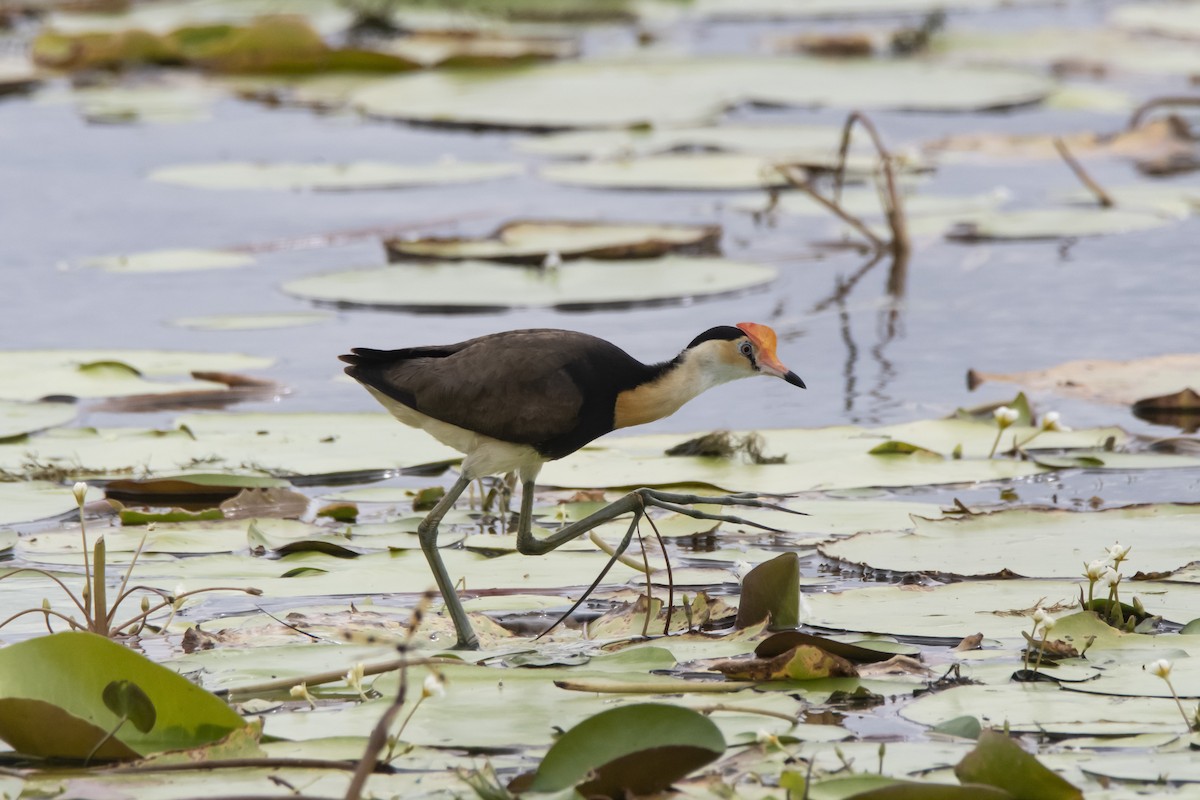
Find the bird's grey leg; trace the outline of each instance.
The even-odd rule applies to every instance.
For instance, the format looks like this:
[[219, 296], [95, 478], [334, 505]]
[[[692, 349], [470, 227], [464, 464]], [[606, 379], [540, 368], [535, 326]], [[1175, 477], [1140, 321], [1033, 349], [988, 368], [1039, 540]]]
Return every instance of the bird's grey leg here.
[[471, 479], [463, 475], [456, 482], [446, 493], [419, 525], [418, 534], [421, 547], [434, 576], [452, 620], [457, 634], [457, 648], [462, 649], [478, 649], [478, 641], [437, 548], [437, 538], [439, 525], [441, 520], [471, 483]]
[[[523, 500], [517, 540], [518, 552], [529, 555], [541, 555], [551, 551], [604, 523], [628, 513], [633, 513], [640, 517], [648, 506], [658, 507], [696, 518], [746, 525], [770, 532], [780, 532], [776, 529], [735, 515], [714, 514], [687, 507], [692, 504], [733, 505], [782, 511], [799, 515], [804, 513], [759, 500], [752, 494], [708, 496], [664, 492], [643, 487], [632, 492], [583, 519], [560, 528], [544, 538], [535, 538], [532, 532], [532, 500]], [[525, 486], [526, 498], [532, 498], [532, 485]]]

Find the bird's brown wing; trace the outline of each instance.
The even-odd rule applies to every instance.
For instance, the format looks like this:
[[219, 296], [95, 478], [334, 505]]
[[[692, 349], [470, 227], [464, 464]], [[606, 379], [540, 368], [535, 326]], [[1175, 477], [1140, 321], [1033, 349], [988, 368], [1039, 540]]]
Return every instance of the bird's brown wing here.
[[542, 329], [504, 332], [448, 346], [389, 351], [355, 350], [355, 355], [342, 358], [353, 365], [346, 370], [351, 376], [398, 401], [436, 419], [504, 441], [537, 446], [568, 434], [577, 428], [588, 399], [579, 378], [592, 374], [591, 366], [599, 362], [635, 361], [614, 345], [596, 337], [570, 331]]

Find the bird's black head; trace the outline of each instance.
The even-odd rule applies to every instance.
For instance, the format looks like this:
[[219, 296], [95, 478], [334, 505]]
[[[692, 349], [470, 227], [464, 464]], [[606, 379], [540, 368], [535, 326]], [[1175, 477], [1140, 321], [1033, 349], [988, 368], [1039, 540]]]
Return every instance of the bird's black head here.
[[699, 335], [688, 345], [687, 349], [690, 349], [706, 341], [713, 340], [736, 340], [746, 336], [746, 332], [734, 326], [718, 326], [709, 329]]

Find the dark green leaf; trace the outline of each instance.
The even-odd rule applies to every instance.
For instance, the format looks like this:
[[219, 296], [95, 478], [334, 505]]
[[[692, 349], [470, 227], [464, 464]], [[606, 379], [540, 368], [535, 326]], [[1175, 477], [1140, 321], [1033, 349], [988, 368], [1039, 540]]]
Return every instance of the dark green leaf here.
[[126, 718], [142, 733], [148, 733], [154, 726], [157, 715], [153, 702], [137, 684], [128, 680], [117, 680], [109, 683], [103, 689], [102, 698], [106, 707], [119, 717]]
[[740, 629], [759, 623], [770, 617], [770, 628], [775, 629], [793, 628], [799, 624], [799, 580], [800, 576], [798, 556], [793, 552], [788, 552], [757, 566], [744, 576], [742, 587], [742, 592], [735, 625]]
[[985, 731], [979, 737], [977, 747], [956, 765], [955, 774], [963, 783], [978, 783], [1003, 789], [1018, 800], [1082, 800], [1082, 791], [1043, 765], [1032, 755], [1026, 752], [1008, 736], [996, 731]]
[[964, 715], [947, 720], [931, 728], [933, 732], [945, 735], [971, 739], [978, 739], [982, 729], [981, 723], [976, 717], [969, 715]]
[[585, 720], [567, 732], [550, 748], [528, 788], [533, 791], [554, 792], [577, 786], [584, 796], [624, 797], [626, 793], [637, 795], [663, 791], [673, 782], [719, 757], [725, 750], [724, 739], [716, 725], [702, 714], [682, 707], [664, 704], [635, 704], [610, 709]]

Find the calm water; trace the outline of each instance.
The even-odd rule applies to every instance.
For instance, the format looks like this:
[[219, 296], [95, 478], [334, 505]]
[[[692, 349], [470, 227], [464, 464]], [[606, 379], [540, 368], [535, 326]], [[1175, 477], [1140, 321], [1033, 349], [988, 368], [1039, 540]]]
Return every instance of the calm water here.
[[[225, 99], [217, 102], [209, 120], [175, 125], [90, 125], [61, 96], [66, 86], [51, 81], [41, 93], [0, 100], [0, 268], [7, 287], [0, 297], [0, 347], [145, 347], [244, 352], [278, 357], [279, 365], [262, 373], [293, 388], [278, 410], [374, 410], [373, 401], [355, 385], [338, 381], [336, 355], [352, 345], [391, 347], [452, 341], [500, 329], [531, 326], [565, 326], [606, 336], [645, 360], [669, 358], [697, 332], [713, 325], [753, 319], [777, 326], [784, 338], [779, 355], [809, 383], [805, 393], [778, 382], [750, 381], [720, 388], [653, 427], [658, 430], [874, 424], [943, 415], [958, 407], [1011, 397], [1012, 387], [990, 384], [971, 394], [963, 381], [967, 368], [1002, 371], [1042, 368], [1075, 358], [1129, 358], [1196, 350], [1199, 220], [1141, 234], [1060, 242], [971, 245], [921, 240], [909, 266], [905, 296], [890, 307], [885, 291], [886, 265], [876, 267], [841, 301], [814, 312], [864, 260], [846, 252], [814, 258], [811, 243], [835, 229], [829, 218], [782, 217], [774, 228], [756, 227], [748, 215], [729, 208], [730, 193], [622, 192], [564, 188], [540, 181], [532, 173], [541, 160], [511, 152], [510, 145], [525, 134], [434, 130]], [[330, 323], [295, 329], [241, 332], [200, 332], [171, 327], [168, 321], [184, 316], [305, 310], [309, 303], [283, 295], [280, 283], [303, 275], [383, 262], [382, 249], [373, 238], [335, 247], [269, 253], [248, 269], [122, 276], [76, 267], [87, 256], [175, 247], [222, 247], [361, 228], [409, 225], [440, 235], [484, 232], [511, 218], [537, 216], [721, 223], [727, 256], [773, 263], [781, 275], [769, 288], [732, 298], [655, 308], [572, 313], [522, 309], [503, 314], [428, 315], [344, 309]], [[524, 177], [459, 187], [347, 193], [214, 192], [148, 182], [144, 176], [158, 166], [225, 159], [430, 161], [448, 154], [463, 160], [518, 160], [531, 167]], [[962, 131], [1116, 131], [1125, 115], [1034, 109], [995, 114], [956, 115], [871, 113], [887, 142], [898, 148]], [[924, 192], [972, 194], [1007, 186], [1017, 205], [1034, 205], [1079, 187], [1064, 165], [1053, 162], [942, 165]], [[666, 46], [698, 52], [756, 52], [765, 34], [801, 30], [805, 24], [730, 24], [684, 27], [668, 32]], [[978, 28], [1098, 24], [1109, 4], [952, 16], [951, 26]], [[1040, 408], [1059, 407], [1071, 425], [1122, 424], [1133, 430], [1170, 434], [1137, 421], [1125, 409], [1047, 399]], [[731, 120], [838, 123], [845, 111], [739, 109]], [[1135, 77], [1107, 81], [1140, 97], [1182, 91], [1182, 80]], [[1130, 162], [1093, 161], [1088, 166], [1100, 183], [1113, 186], [1139, 179]], [[611, 53], [632, 46], [625, 29], [599, 28], [588, 36], [589, 53]], [[169, 415], [142, 420], [92, 413], [82, 424], [166, 423]]]

